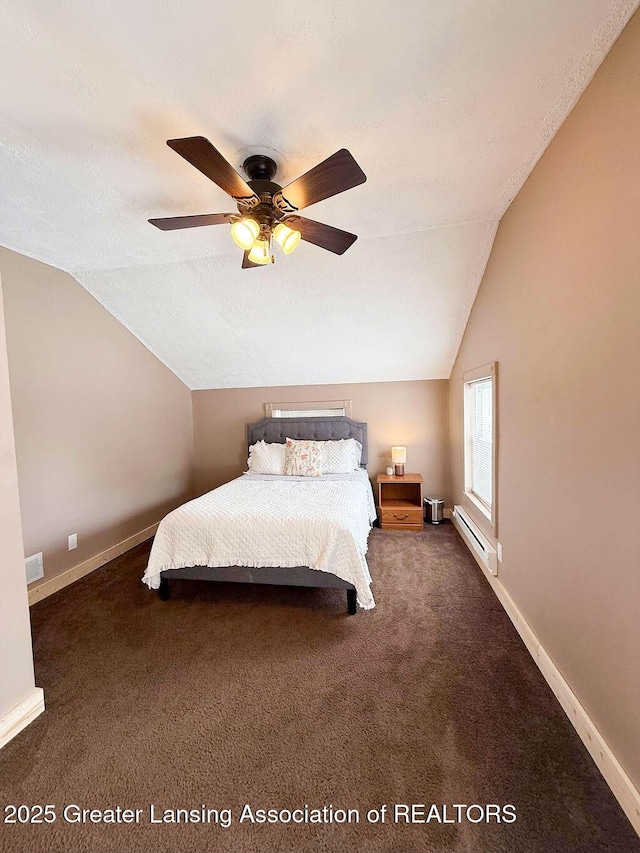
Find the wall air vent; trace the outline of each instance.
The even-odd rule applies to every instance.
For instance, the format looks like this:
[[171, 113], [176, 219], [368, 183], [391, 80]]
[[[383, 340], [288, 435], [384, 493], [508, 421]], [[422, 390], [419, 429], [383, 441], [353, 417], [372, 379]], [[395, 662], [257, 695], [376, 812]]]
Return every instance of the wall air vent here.
[[25, 559], [25, 565], [27, 584], [30, 584], [44, 577], [43, 562], [43, 553], [41, 552]]

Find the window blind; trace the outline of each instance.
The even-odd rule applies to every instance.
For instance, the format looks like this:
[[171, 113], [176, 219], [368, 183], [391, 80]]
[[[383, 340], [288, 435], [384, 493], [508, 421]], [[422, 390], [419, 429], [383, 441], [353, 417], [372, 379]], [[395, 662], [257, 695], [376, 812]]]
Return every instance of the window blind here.
[[490, 509], [492, 505], [493, 493], [493, 377], [489, 377], [470, 383], [469, 439], [471, 459], [471, 491]]
[[265, 403], [265, 413], [267, 417], [280, 418], [323, 417], [351, 417], [352, 400], [325, 400], [321, 401], [271, 402]]
[[273, 409], [271, 416], [275, 418], [289, 418], [312, 417], [330, 417], [345, 416], [345, 411], [344, 406], [339, 408], [317, 409], [301, 409], [297, 410], [293, 409]]

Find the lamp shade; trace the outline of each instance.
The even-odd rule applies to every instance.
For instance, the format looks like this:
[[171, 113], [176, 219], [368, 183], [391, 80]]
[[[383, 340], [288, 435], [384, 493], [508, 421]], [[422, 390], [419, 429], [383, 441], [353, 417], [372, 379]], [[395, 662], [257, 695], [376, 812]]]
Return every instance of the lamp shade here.
[[405, 464], [406, 462], [406, 447], [402, 446], [395, 446], [391, 448], [392, 454], [392, 461], [394, 465]]
[[254, 241], [258, 236], [260, 230], [257, 222], [250, 218], [245, 218], [235, 221], [232, 225], [231, 230], [231, 234], [234, 241], [239, 247], [245, 250], [249, 250], [252, 248]]
[[250, 252], [249, 251], [248, 259], [253, 263], [261, 265], [270, 264], [272, 261], [271, 255], [269, 249], [269, 241], [256, 239]]
[[285, 255], [289, 254], [295, 250], [299, 243], [301, 238], [301, 233], [298, 231], [290, 228], [282, 223], [280, 223], [274, 228], [273, 235], [275, 239], [280, 245]]

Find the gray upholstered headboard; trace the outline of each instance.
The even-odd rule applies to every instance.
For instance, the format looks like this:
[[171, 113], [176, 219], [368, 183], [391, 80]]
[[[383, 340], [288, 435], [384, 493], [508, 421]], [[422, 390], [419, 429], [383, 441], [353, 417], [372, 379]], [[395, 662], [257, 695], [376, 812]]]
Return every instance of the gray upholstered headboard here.
[[272, 443], [284, 443], [287, 437], [303, 440], [336, 440], [350, 438], [355, 438], [362, 446], [361, 467], [366, 467], [368, 458], [367, 435], [367, 424], [363, 422], [357, 422], [345, 417], [303, 417], [299, 418], [267, 418], [247, 426], [248, 447], [260, 440]]

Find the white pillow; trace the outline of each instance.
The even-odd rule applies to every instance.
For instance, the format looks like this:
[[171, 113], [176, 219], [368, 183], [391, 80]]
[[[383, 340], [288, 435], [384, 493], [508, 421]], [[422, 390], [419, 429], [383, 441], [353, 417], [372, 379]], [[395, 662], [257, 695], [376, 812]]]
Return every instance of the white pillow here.
[[360, 465], [362, 446], [354, 438], [319, 442], [322, 446], [322, 473], [350, 473], [358, 469]]
[[262, 440], [249, 447], [249, 457], [247, 461], [249, 469], [252, 473], [283, 475], [285, 467], [286, 449], [285, 445], [281, 443], [268, 443]]

